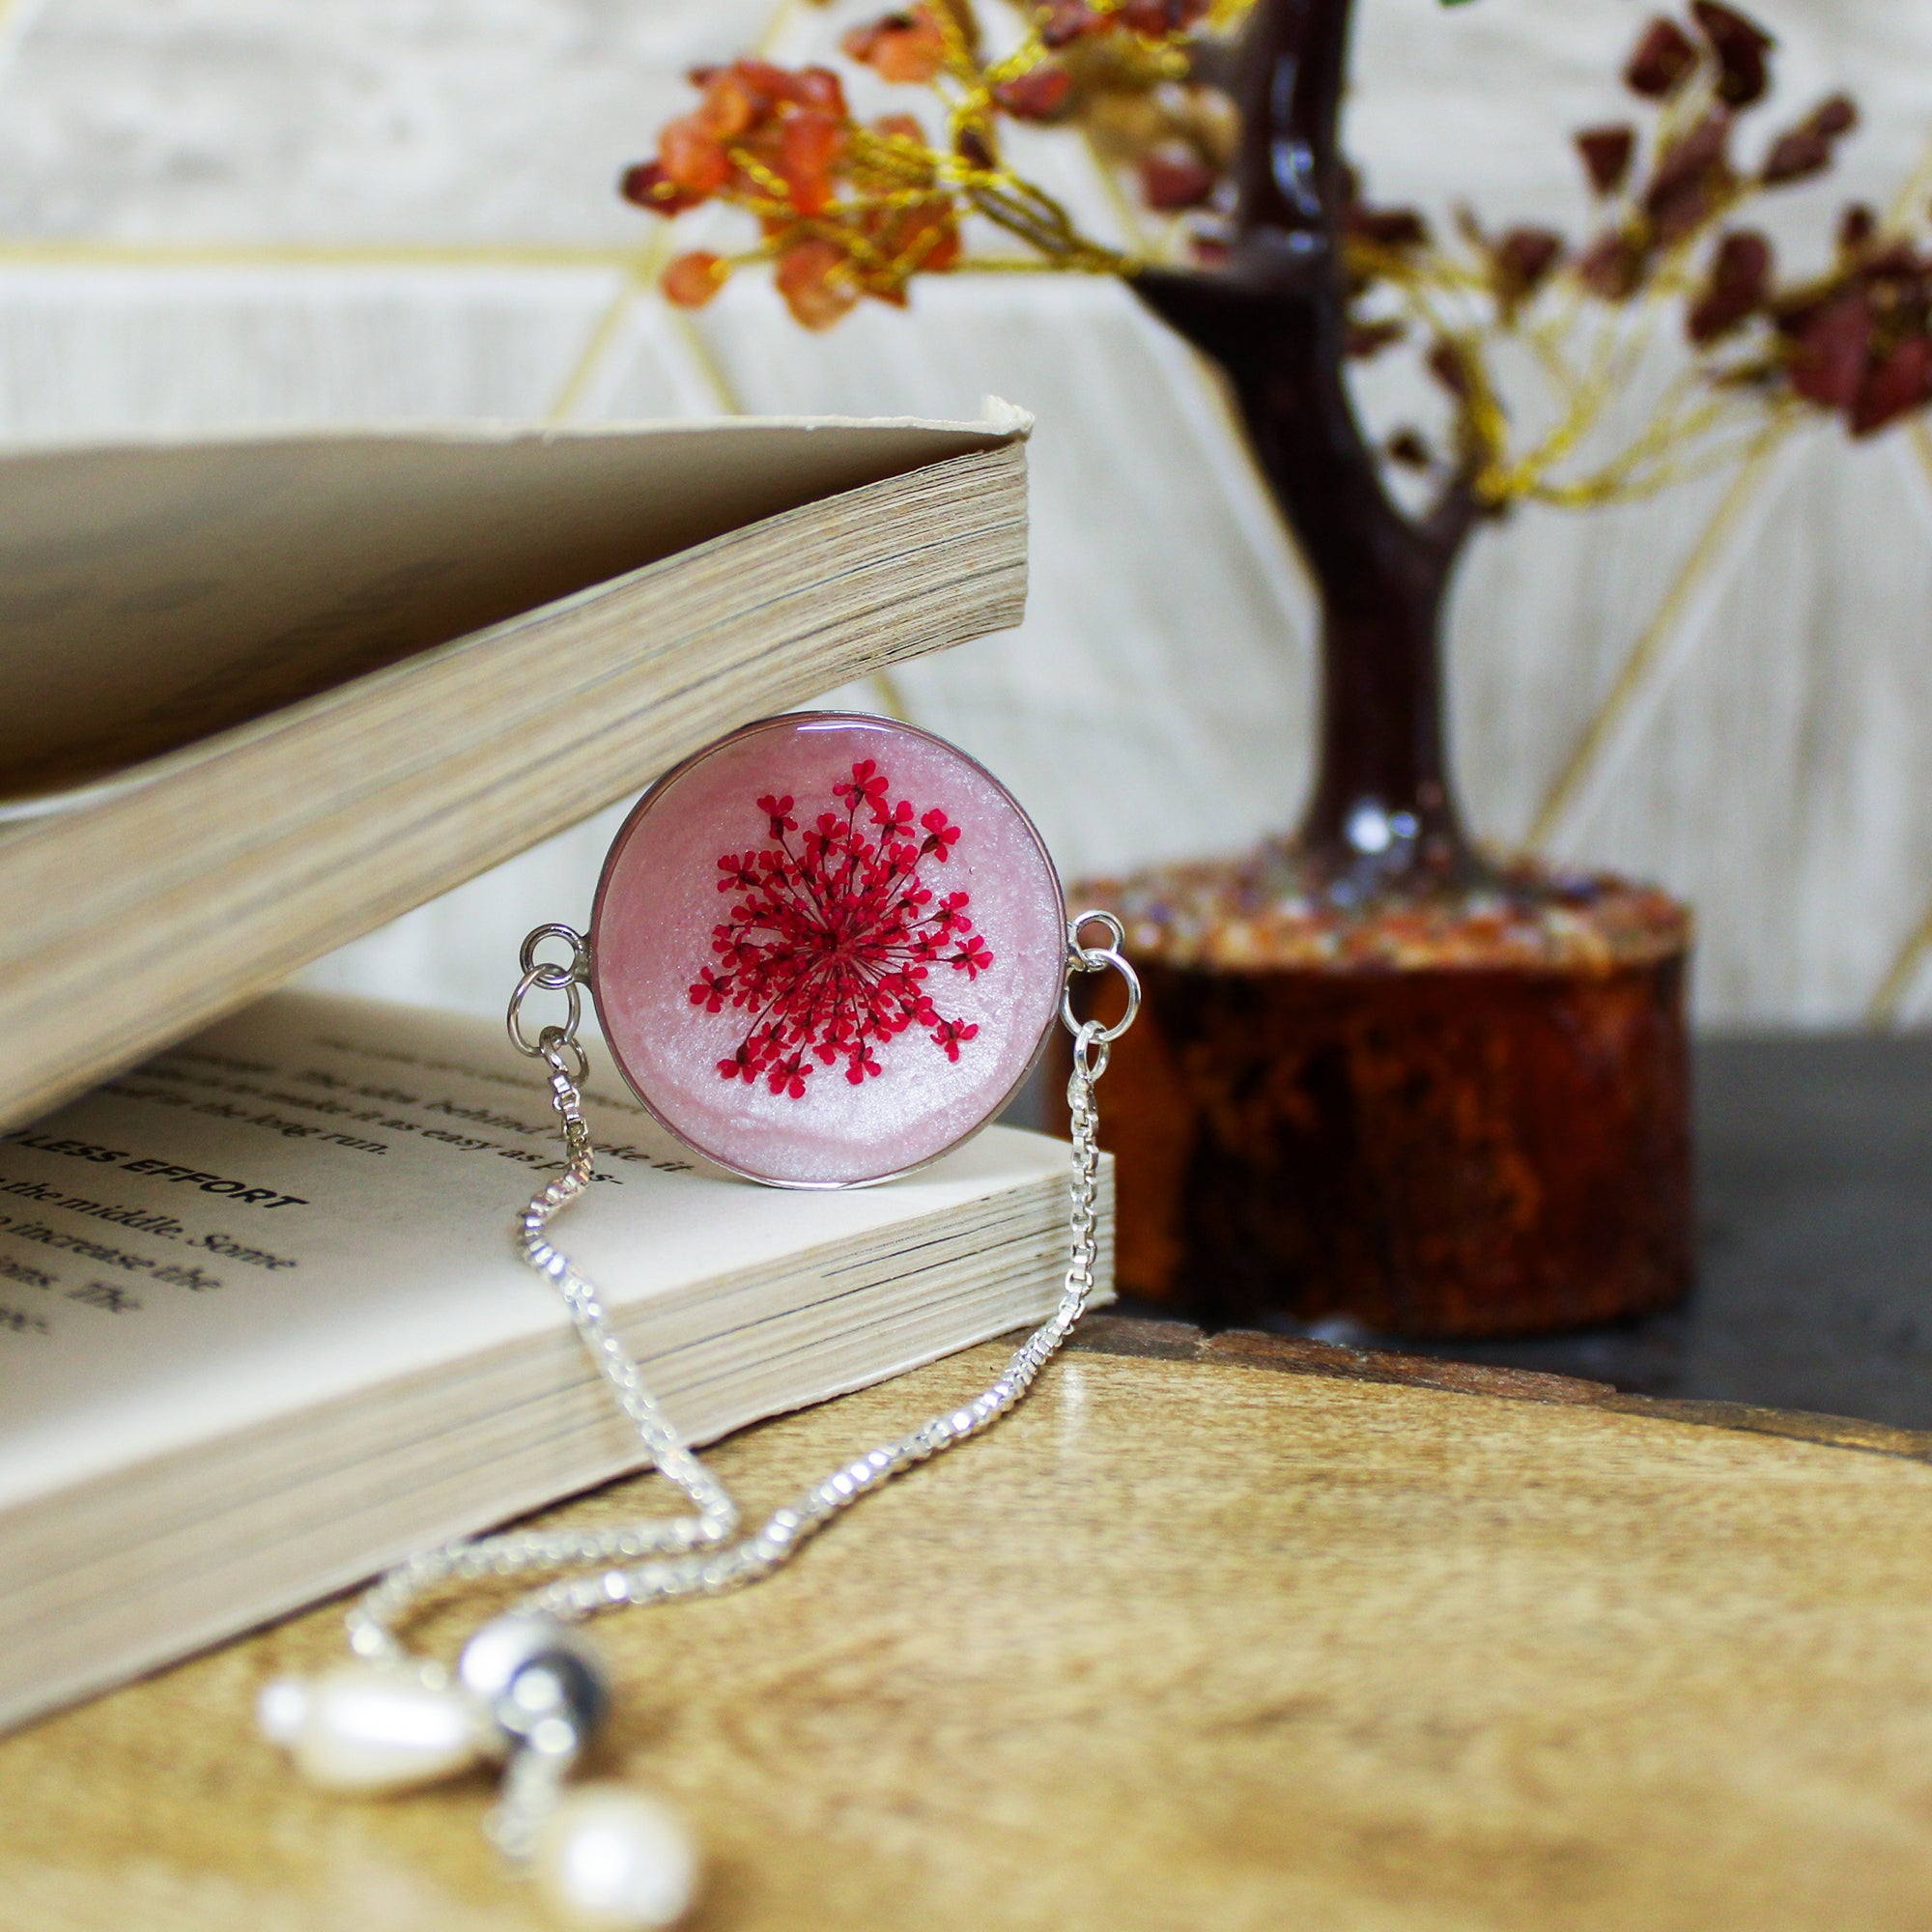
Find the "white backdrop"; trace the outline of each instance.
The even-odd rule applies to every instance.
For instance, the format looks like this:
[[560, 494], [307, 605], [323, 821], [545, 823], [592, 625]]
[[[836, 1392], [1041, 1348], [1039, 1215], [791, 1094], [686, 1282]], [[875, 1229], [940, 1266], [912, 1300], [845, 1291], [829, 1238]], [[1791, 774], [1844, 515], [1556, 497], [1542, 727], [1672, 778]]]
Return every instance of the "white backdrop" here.
[[[694, 321], [664, 308], [638, 269], [652, 229], [611, 187], [684, 98], [681, 69], [760, 39], [788, 55], [831, 39], [824, 13], [747, 0], [20, 0], [0, 17], [0, 434], [34, 436], [199, 424], [466, 416], [666, 416], [733, 410], [966, 414], [991, 390], [1037, 410], [1033, 599], [1026, 625], [847, 697], [895, 704], [978, 752], [1031, 804], [1068, 873], [1239, 845], [1292, 818], [1306, 780], [1312, 669], [1307, 589], [1203, 370], [1111, 284], [962, 277], [923, 289], [909, 317], [870, 307], [829, 337], [806, 337], [749, 281]], [[1932, 442], [1915, 432], [1853, 449], [1827, 430], [1799, 440], [1764, 470], [1585, 518], [1531, 511], [1480, 537], [1459, 586], [1451, 627], [1457, 768], [1483, 833], [1657, 876], [1696, 902], [1703, 931], [1696, 1003], [1714, 1022], [1932, 1019]], [[1568, 129], [1619, 111], [1607, 79], [1642, 17], [1626, 0], [1365, 0], [1350, 134], [1380, 199], [1472, 197], [1495, 217], [1581, 214]], [[314, 968], [322, 982], [495, 1008], [520, 932], [539, 919], [582, 917], [611, 813]], [[1932, 7], [1919, 0], [1762, 0], [1783, 43], [1792, 107], [1843, 81], [1864, 98], [1868, 125], [1847, 152], [1844, 186], [1883, 198], [1932, 140]], [[1112, 206], [1073, 147], [1052, 143], [1041, 161], [1097, 224]], [[1823, 233], [1837, 188], [1797, 204]]]

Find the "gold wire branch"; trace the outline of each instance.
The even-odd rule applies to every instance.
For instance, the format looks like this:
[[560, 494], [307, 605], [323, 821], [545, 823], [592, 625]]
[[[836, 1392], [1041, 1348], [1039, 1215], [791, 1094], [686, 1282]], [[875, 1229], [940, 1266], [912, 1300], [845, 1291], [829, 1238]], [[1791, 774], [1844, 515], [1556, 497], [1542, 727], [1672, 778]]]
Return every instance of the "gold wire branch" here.
[[[1678, 368], [1635, 427], [1602, 448], [1648, 361], [1709, 292], [1713, 247], [1775, 178], [1733, 167], [1726, 149], [1733, 114], [1723, 55], [1714, 41], [1665, 89], [1621, 180], [1600, 196], [1594, 242], [1580, 254], [1540, 229], [1491, 237], [1460, 211], [1448, 241], [1414, 219], [1396, 242], [1352, 205], [1344, 214], [1344, 264], [1357, 333], [1372, 352], [1398, 336], [1422, 349], [1450, 395], [1454, 467], [1488, 510], [1525, 500], [1578, 507], [1646, 496], [1736, 460], [1740, 445], [1805, 410], [1788, 373], [1793, 345], [1768, 307], [1685, 342]], [[797, 184], [749, 136], [729, 146], [730, 185], [716, 195], [757, 219], [762, 239], [716, 271], [765, 259], [783, 267], [807, 244], [831, 298], [810, 309], [786, 292], [802, 321], [823, 327], [864, 294], [901, 303], [912, 276], [928, 271], [1135, 273], [1144, 259], [1086, 234], [1063, 201], [1006, 160], [1001, 124], [1012, 118], [1077, 124], [1093, 109], [1081, 88], [1139, 92], [1156, 134], [1181, 126], [1166, 97], [1185, 87], [1197, 37], [1236, 29], [1253, 0], [1201, 0], [1184, 26], [1131, 0], [1020, 1], [1018, 30], [1004, 52], [990, 53], [971, 0], [924, 0], [846, 37], [846, 51], [889, 78], [924, 86], [944, 114], [944, 142], [934, 146], [907, 116], [866, 126], [844, 111], [831, 190], [804, 210]], [[1709, 150], [1689, 221], [1661, 210], [1661, 185], [1673, 163]], [[1931, 148], [1882, 228], [1894, 241], [1916, 231], [1932, 181]], [[1020, 245], [1020, 253], [963, 253], [957, 224], [970, 213]], [[1524, 349], [1542, 393], [1512, 396], [1498, 363], [1512, 344]], [[1789, 312], [1831, 299], [1847, 271], [1845, 258], [1813, 288], [1781, 292]], [[1547, 252], [1525, 278], [1507, 252], [1526, 240]], [[876, 58], [869, 36], [900, 37], [894, 62]], [[1122, 154], [1090, 141], [1111, 180]], [[1614, 273], [1619, 249], [1636, 267], [1622, 286]], [[1105, 42], [1098, 67], [1074, 57]], [[691, 285], [701, 300], [712, 285], [699, 276]]]

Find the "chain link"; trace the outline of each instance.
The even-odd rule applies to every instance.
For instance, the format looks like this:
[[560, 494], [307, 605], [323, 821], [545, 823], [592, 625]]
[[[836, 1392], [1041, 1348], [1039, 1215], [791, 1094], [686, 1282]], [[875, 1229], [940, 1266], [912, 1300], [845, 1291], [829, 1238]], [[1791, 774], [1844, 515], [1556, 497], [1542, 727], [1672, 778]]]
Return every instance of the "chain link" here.
[[[589, 952], [587, 940], [567, 925], [553, 923], [539, 926], [525, 938], [520, 954], [522, 976], [510, 999], [505, 1025], [511, 1045], [524, 1057], [552, 1059], [552, 1047], [568, 1046], [576, 1057], [575, 1080], [580, 1084], [587, 1077], [588, 1060], [576, 1037], [582, 1018], [582, 988], [589, 980]], [[563, 1026], [544, 1026], [533, 1043], [524, 1031], [523, 1009], [531, 993], [539, 989], [565, 994], [566, 1014]], [[545, 962], [537, 956], [538, 946], [551, 937], [563, 941], [570, 949], [570, 957], [562, 962]]]
[[[577, 990], [587, 968], [587, 944], [567, 926], [541, 927], [525, 942], [522, 980], [509, 1007], [509, 1034], [521, 1052], [545, 1062], [565, 1145], [565, 1170], [529, 1200], [512, 1230], [518, 1252], [529, 1266], [555, 1286], [588, 1353], [635, 1428], [652, 1465], [685, 1494], [696, 1513], [599, 1529], [526, 1530], [447, 1543], [394, 1569], [364, 1594], [346, 1618], [351, 1647], [361, 1657], [401, 1665], [412, 1661], [392, 1628], [426, 1591], [447, 1580], [512, 1576], [541, 1569], [575, 1570], [525, 1597], [513, 1608], [570, 1621], [620, 1606], [736, 1588], [771, 1573], [842, 1511], [899, 1473], [982, 1432], [1018, 1404], [1079, 1321], [1095, 1287], [1099, 1150], [1094, 1087], [1106, 1067], [1109, 1045], [1131, 1024], [1141, 999], [1138, 980], [1121, 951], [1122, 930], [1110, 914], [1087, 913], [1067, 924], [1067, 975], [1113, 970], [1123, 976], [1129, 993], [1126, 1014], [1111, 1028], [1062, 1010], [1073, 1039], [1067, 1096], [1070, 1124], [1069, 1257], [1058, 1304], [981, 1394], [840, 1467], [775, 1512], [758, 1530], [734, 1542], [740, 1520], [735, 1501], [659, 1407], [590, 1283], [547, 1237], [550, 1221], [588, 1191], [595, 1160], [581, 1094], [588, 1064], [576, 1035]], [[561, 1768], [529, 1766], [507, 1787], [491, 1831], [510, 1858], [523, 1859], [561, 1783]], [[539, 987], [570, 996], [568, 1025], [544, 1027], [532, 1044], [521, 1034], [521, 1005]], [[570, 962], [545, 966], [534, 952], [545, 937], [560, 938], [573, 949]], [[1106, 947], [1086, 947], [1081, 931], [1097, 923], [1109, 929]]]

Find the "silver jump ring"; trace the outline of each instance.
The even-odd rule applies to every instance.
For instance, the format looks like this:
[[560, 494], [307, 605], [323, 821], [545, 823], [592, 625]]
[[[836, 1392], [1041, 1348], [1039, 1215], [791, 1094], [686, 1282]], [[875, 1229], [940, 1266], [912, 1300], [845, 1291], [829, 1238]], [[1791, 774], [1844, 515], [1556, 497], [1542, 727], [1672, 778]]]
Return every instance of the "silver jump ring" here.
[[1110, 1042], [1114, 1035], [1094, 1020], [1077, 1025], [1072, 1049], [1073, 1065], [1072, 1086], [1096, 1083], [1106, 1069], [1110, 1053]]
[[[1140, 1008], [1143, 992], [1137, 973], [1123, 954], [1124, 931], [1119, 920], [1105, 911], [1088, 911], [1068, 922], [1068, 971], [1061, 1005], [1062, 1023], [1080, 1039], [1093, 1038], [1106, 1045], [1121, 1037], [1134, 1022]], [[1071, 1001], [1072, 975], [1098, 972], [1110, 968], [1120, 973], [1125, 983], [1128, 1003], [1121, 1019], [1109, 1028], [1092, 1020], [1082, 1021], [1074, 1012]], [[1108, 929], [1111, 943], [1105, 947], [1084, 946], [1079, 935], [1087, 924], [1100, 923]]]
[[[565, 923], [552, 923], [537, 926], [525, 939], [520, 950], [520, 965], [529, 982], [550, 990], [559, 990], [588, 978], [588, 946], [582, 935]], [[540, 962], [536, 955], [537, 948], [547, 939], [558, 939], [570, 949], [570, 958], [565, 962]]]
[[[539, 1032], [536, 1054], [556, 1072], [580, 1087], [588, 1079], [589, 1065], [585, 1049], [572, 1031], [555, 1026], [547, 1026]], [[564, 1059], [566, 1052], [571, 1056], [575, 1065], [566, 1065]]]
[[[1068, 950], [1086, 962], [1091, 955], [1098, 955], [1103, 958], [1118, 953], [1123, 949], [1125, 937], [1123, 925], [1114, 914], [1103, 910], [1090, 909], [1068, 922]], [[1081, 934], [1086, 925], [1096, 923], [1106, 926], [1109, 936], [1105, 948], [1089, 948], [1083, 944]], [[1098, 964], [1083, 964], [1082, 970], [1098, 970]]]
[[[582, 1017], [582, 1000], [579, 982], [574, 977], [560, 983], [554, 983], [544, 976], [558, 969], [533, 965], [526, 970], [511, 998], [506, 1016], [506, 1029], [511, 1044], [522, 1055], [528, 1058], [546, 1058], [543, 1042], [546, 1036], [555, 1032], [560, 1038], [574, 1039]], [[564, 993], [567, 1005], [567, 1015], [563, 1028], [543, 1028], [536, 1042], [531, 1042], [525, 1034], [522, 1022], [522, 1007], [531, 991], [537, 988]]]

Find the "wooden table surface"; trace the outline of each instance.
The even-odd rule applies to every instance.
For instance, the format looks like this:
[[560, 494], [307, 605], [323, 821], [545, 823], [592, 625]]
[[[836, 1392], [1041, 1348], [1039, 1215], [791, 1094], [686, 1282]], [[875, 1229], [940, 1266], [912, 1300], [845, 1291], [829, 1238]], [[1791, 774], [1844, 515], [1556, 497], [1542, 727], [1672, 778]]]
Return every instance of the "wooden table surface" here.
[[[1932, 1904], [1932, 1438], [1871, 1426], [1613, 1396], [1587, 1383], [1101, 1321], [1000, 1430], [868, 1500], [774, 1579], [735, 1597], [617, 1616], [600, 1628], [621, 1692], [605, 1770], [668, 1795], [696, 1821], [711, 1863], [696, 1932], [952, 1932], [952, 1928], [1509, 1932], [1923, 1931]], [[546, 1922], [479, 1839], [483, 1781], [372, 1804], [313, 1796], [253, 1734], [249, 1712], [264, 1676], [339, 1656], [338, 1611], [325, 1607], [0, 1743], [0, 1925], [22, 1932], [506, 1932]], [[985, 1379], [991, 1348], [738, 1436], [717, 1458], [751, 1504], [764, 1504]], [[620, 1483], [577, 1507], [598, 1516], [635, 1513], [639, 1483]]]

